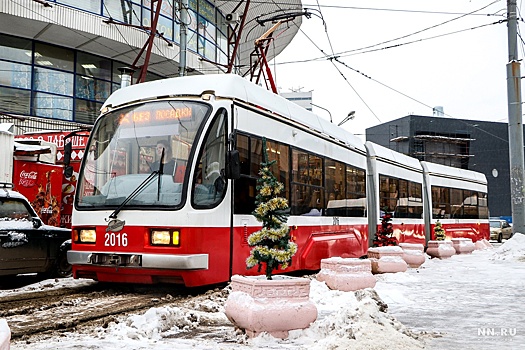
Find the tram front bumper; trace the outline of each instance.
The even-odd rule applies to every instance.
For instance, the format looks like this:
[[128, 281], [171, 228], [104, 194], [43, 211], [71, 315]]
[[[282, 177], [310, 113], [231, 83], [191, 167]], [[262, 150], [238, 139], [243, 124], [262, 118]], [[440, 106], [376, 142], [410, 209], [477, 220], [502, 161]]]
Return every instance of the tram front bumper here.
[[156, 269], [168, 269], [187, 270], [208, 269], [208, 254], [189, 254], [179, 255], [157, 254], [133, 253], [118, 253], [70, 251], [66, 252], [68, 261], [72, 265], [86, 265], [109, 266], [132, 267], [138, 267]]

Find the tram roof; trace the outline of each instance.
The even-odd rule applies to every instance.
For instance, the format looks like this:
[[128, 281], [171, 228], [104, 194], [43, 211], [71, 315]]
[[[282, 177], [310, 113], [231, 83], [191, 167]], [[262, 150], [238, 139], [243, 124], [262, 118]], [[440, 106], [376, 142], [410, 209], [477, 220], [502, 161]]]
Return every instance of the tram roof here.
[[401, 164], [405, 167], [412, 168], [417, 171], [422, 172], [422, 168], [419, 160], [415, 158], [409, 156], [395, 151], [383, 146], [368, 141], [365, 143], [368, 150], [370, 156], [381, 160], [388, 163]]
[[206, 75], [179, 77], [153, 81], [129, 86], [116, 91], [107, 99], [102, 108], [109, 107], [113, 108], [130, 103], [155, 99], [160, 96], [175, 97], [190, 96], [194, 97], [213, 92], [216, 98], [230, 98], [234, 100], [243, 101], [273, 114], [280, 115], [291, 120], [305, 128], [318, 132], [327, 138], [331, 138], [366, 154], [363, 142], [356, 136], [333, 124], [296, 104], [253, 83], [235, 74], [219, 74], [217, 75]]
[[429, 175], [454, 178], [459, 179], [472, 181], [481, 183], [486, 185], [487, 181], [486, 177], [483, 173], [470, 170], [447, 166], [435, 163], [425, 161], [421, 161], [421, 164], [424, 170], [429, 173]]

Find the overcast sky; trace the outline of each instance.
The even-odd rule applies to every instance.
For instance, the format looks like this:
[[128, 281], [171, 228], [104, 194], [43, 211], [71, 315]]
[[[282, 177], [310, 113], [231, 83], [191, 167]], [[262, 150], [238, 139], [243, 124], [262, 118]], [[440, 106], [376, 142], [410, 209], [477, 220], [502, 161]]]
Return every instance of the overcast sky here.
[[[411, 114], [433, 116], [433, 107], [443, 106], [446, 118], [507, 122], [506, 65], [508, 61], [506, 22], [491, 24], [505, 19], [506, 1], [482, 0], [444, 0], [436, 1], [396, 0], [317, 0], [303, 0], [303, 6], [312, 9], [312, 18], [303, 20], [302, 28], [288, 47], [272, 64], [277, 85], [281, 92], [299, 91], [313, 91], [313, 103], [330, 110], [334, 123], [339, 123], [351, 110], [356, 112], [354, 120], [344, 124], [344, 128], [356, 134], [364, 134], [367, 128]], [[323, 117], [330, 118], [328, 111], [314, 107], [314, 112]], [[338, 56], [337, 61], [321, 57], [332, 56]], [[523, 57], [522, 45], [518, 54]], [[319, 15], [324, 18], [326, 29]]]

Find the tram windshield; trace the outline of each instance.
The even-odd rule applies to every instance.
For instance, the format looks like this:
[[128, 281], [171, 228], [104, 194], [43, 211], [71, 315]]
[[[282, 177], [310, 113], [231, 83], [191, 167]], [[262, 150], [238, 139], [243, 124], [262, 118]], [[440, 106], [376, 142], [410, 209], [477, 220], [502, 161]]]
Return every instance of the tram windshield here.
[[182, 189], [186, 174], [186, 170], [193, 145], [201, 124], [210, 111], [210, 106], [202, 103], [178, 101], [160, 101], [145, 103], [110, 112], [99, 119], [95, 125], [84, 158], [84, 165], [79, 177], [76, 201], [79, 208], [107, 207], [130, 206], [178, 206], [182, 200]]

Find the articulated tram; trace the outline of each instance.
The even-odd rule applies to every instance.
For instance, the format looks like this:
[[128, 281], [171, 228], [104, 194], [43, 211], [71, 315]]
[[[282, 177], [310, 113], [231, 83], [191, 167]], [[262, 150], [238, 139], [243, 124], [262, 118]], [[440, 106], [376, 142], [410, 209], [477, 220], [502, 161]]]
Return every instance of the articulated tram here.
[[283, 183], [290, 208], [289, 226], [292, 240], [298, 244], [298, 250], [289, 267], [282, 273], [319, 269], [321, 259], [335, 256], [360, 258], [365, 255], [380, 222], [382, 211], [392, 212], [396, 238], [401, 242], [426, 243], [433, 235], [433, 225], [440, 219], [449, 237], [470, 237], [475, 241], [489, 236], [486, 178], [482, 174], [423, 162], [360, 139], [310, 112], [238, 76], [229, 74], [173, 78], [130, 86], [117, 91], [106, 101], [91, 133], [79, 176], [74, 205], [72, 248], [67, 254], [75, 278], [88, 278], [108, 282], [149, 283], [179, 283], [190, 287], [227, 282], [233, 274], [256, 275], [258, 269], [247, 270], [245, 261], [250, 251], [246, 238], [262, 226], [251, 213], [255, 208], [256, 182], [265, 143], [269, 160], [275, 160], [272, 170], [279, 181]]

